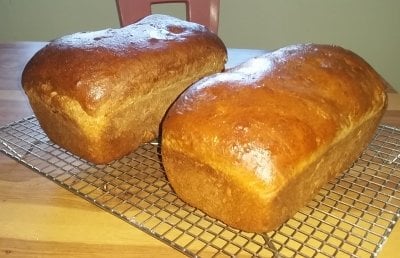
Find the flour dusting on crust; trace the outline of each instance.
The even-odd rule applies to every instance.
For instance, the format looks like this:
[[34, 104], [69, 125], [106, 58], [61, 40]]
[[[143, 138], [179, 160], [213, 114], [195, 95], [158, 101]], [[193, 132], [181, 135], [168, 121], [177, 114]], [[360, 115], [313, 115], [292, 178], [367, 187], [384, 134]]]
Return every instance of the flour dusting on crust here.
[[232, 150], [235, 155], [239, 158], [246, 168], [254, 172], [257, 177], [266, 183], [270, 183], [274, 177], [273, 164], [272, 166], [271, 156], [270, 152], [267, 150], [250, 143], [243, 147], [239, 145], [234, 146]]

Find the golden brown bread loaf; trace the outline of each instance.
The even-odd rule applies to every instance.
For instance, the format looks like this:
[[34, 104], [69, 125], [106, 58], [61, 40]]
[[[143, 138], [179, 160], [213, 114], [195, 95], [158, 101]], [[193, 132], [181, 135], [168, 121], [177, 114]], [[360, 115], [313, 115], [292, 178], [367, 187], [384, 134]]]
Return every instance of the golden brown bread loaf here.
[[193, 85], [181, 95], [168, 111], [162, 126], [162, 157], [167, 176], [178, 196], [195, 207], [235, 228], [253, 232], [267, 232], [275, 229], [287, 220], [313, 197], [319, 189], [331, 179], [350, 167], [370, 141], [386, 108], [385, 82], [363, 59], [351, 52], [336, 46], [306, 44], [290, 46], [253, 59], [228, 71], [207, 77]]
[[95, 163], [106, 163], [129, 153], [142, 143], [154, 139], [158, 133], [159, 124], [167, 109], [180, 93], [194, 82], [207, 75], [223, 70], [226, 59], [226, 48], [218, 36], [210, 32], [203, 26], [163, 15], [151, 15], [135, 24], [119, 29], [113, 29], [84, 33], [78, 33], [62, 37], [50, 43], [36, 54], [25, 67], [22, 77], [22, 84], [38, 121], [51, 140], [69, 151]]

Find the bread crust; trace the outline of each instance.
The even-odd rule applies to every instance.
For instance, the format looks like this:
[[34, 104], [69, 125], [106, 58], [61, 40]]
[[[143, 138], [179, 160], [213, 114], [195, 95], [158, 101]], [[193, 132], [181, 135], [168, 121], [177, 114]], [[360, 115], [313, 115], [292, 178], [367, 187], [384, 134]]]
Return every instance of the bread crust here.
[[194, 82], [207, 75], [223, 70], [226, 59], [226, 48], [218, 36], [210, 32], [203, 26], [164, 15], [150, 15], [137, 23], [118, 29], [109, 29], [92, 32], [83, 32], [65, 36], [51, 42], [37, 53], [27, 64], [22, 75], [22, 84], [38, 121], [51, 140], [69, 151], [94, 163], [107, 163], [131, 152], [142, 143], [154, 139], [158, 134], [160, 122], [167, 109], [180, 93]]
[[233, 227], [250, 232], [266, 232], [276, 229], [309, 201], [324, 184], [351, 166], [372, 138], [387, 104], [384, 80], [363, 59], [352, 52], [336, 46], [311, 44], [300, 44], [286, 47], [253, 59], [228, 71], [207, 77], [192, 86], [179, 97], [168, 112], [162, 126], [162, 154], [164, 167], [174, 190], [185, 201]]

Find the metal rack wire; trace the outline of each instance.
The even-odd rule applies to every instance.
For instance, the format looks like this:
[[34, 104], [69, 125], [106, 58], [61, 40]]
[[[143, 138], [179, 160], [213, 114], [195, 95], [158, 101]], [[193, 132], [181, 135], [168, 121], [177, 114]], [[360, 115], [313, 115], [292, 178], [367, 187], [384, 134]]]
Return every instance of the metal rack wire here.
[[93, 165], [73, 155], [49, 141], [41, 129], [35, 117], [29, 117], [0, 128], [1, 151], [63, 187], [189, 256], [199, 257], [206, 256], [313, 257], [375, 257], [381, 248], [400, 216], [400, 129], [381, 125], [370, 145], [348, 171], [325, 186], [311, 202], [277, 230], [264, 235], [242, 232], [229, 227], [181, 201], [172, 190], [165, 176], [160, 159], [159, 148], [157, 142], [145, 144], [129, 155], [108, 165]]

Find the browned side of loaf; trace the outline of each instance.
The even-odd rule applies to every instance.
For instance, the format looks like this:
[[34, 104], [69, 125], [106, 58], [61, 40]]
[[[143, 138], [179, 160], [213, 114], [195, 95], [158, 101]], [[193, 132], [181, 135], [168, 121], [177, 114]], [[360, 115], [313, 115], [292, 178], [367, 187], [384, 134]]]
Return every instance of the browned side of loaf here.
[[195, 207], [235, 228], [253, 232], [266, 232], [276, 229], [302, 207], [330, 180], [350, 167], [370, 141], [384, 112], [386, 105], [385, 82], [364, 60], [352, 52], [336, 46], [307, 44], [286, 47], [251, 60], [233, 69], [206, 78], [192, 86], [179, 97], [167, 114], [162, 127], [162, 157], [168, 178], [179, 197]]
[[155, 138], [158, 134], [160, 122], [167, 109], [180, 93], [190, 85], [204, 76], [223, 70], [226, 59], [226, 48], [220, 39], [203, 26], [163, 15], [152, 15], [134, 24], [123, 28], [73, 34], [54, 40], [36, 54], [25, 67], [22, 77], [22, 84], [35, 114], [42, 127], [52, 141], [83, 158], [95, 163], [106, 163], [130, 153], [142, 143]]

